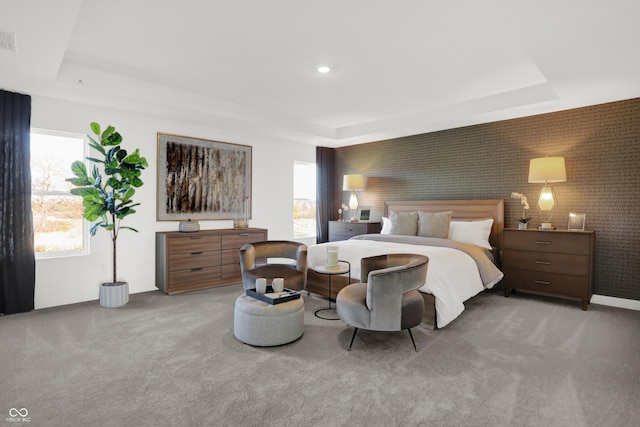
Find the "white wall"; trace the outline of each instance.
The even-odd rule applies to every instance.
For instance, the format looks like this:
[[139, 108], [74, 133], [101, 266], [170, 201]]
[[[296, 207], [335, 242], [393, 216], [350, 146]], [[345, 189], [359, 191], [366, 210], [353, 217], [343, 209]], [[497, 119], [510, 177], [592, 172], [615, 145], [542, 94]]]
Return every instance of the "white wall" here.
[[[136, 214], [125, 219], [127, 225], [139, 229], [139, 234], [123, 230], [118, 239], [118, 279], [129, 281], [131, 294], [155, 289], [155, 231], [177, 230], [178, 222], [156, 222], [157, 132], [169, 133], [248, 145], [252, 145], [253, 161], [252, 181], [253, 205], [250, 226], [268, 228], [270, 239], [293, 239], [293, 161], [315, 162], [315, 146], [281, 141], [267, 141], [257, 136], [240, 134], [183, 122], [113, 110], [108, 110], [41, 97], [33, 97], [31, 126], [35, 128], [85, 134], [90, 132], [89, 123], [95, 120], [103, 126], [112, 125], [123, 135], [123, 146], [129, 150], [139, 148], [141, 153], [149, 162], [149, 166], [143, 173], [142, 178], [145, 183], [137, 192], [134, 200], [141, 203]], [[111, 280], [111, 244], [108, 234], [101, 230], [90, 240], [90, 255], [86, 256], [37, 260], [36, 268], [35, 309], [98, 299], [98, 283]], [[232, 228], [232, 220], [200, 222], [201, 229]], [[315, 240], [303, 242], [311, 244]]]

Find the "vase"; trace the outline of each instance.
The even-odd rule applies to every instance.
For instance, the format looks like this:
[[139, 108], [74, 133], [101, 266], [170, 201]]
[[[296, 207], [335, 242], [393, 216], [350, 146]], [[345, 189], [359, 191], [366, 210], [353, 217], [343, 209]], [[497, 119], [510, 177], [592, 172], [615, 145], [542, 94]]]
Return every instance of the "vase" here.
[[99, 289], [99, 300], [100, 306], [107, 308], [114, 308], [121, 307], [127, 304], [129, 300], [129, 286], [128, 282], [108, 282], [104, 283], [101, 283]]
[[519, 230], [523, 230], [527, 229], [528, 225], [529, 224], [525, 223], [519, 222], [518, 224], [518, 228]]

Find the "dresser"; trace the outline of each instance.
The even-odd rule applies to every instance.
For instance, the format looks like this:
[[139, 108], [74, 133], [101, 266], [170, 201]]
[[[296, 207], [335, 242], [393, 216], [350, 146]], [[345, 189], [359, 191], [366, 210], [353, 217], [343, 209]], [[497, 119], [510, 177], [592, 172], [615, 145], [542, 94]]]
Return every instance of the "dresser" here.
[[514, 289], [580, 299], [582, 308], [586, 310], [591, 298], [594, 267], [595, 243], [596, 231], [569, 231], [565, 230], [549, 231], [503, 229], [503, 257], [502, 262], [504, 277], [505, 296], [509, 296], [510, 291]]
[[244, 244], [267, 240], [268, 230], [259, 228], [233, 229], [207, 230], [189, 233], [181, 232], [156, 232], [156, 286], [162, 291], [166, 293], [226, 285], [241, 282], [241, 273], [239, 257], [239, 250]]
[[329, 241], [335, 241], [346, 240], [354, 236], [365, 234], [378, 233], [381, 231], [381, 222], [371, 221], [352, 222], [334, 221], [329, 221]]

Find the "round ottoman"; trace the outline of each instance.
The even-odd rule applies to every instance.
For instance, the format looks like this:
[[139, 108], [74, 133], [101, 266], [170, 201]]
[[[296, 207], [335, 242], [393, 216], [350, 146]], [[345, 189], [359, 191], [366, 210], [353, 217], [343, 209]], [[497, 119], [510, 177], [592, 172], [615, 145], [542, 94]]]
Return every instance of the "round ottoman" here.
[[276, 346], [291, 342], [302, 336], [304, 327], [304, 302], [302, 298], [274, 305], [268, 304], [242, 294], [236, 299], [234, 313], [234, 334], [236, 338], [245, 343], [255, 346]]

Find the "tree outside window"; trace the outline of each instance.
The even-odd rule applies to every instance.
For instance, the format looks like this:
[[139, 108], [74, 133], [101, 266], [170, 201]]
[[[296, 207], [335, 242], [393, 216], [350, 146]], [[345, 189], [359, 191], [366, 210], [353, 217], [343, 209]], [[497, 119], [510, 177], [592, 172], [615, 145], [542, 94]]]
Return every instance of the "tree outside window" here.
[[88, 231], [82, 215], [82, 198], [70, 194], [71, 185], [64, 180], [72, 176], [70, 166], [76, 160], [83, 160], [85, 156], [85, 137], [81, 135], [31, 129], [31, 152], [32, 206], [36, 257], [40, 258], [84, 254], [88, 253]]

